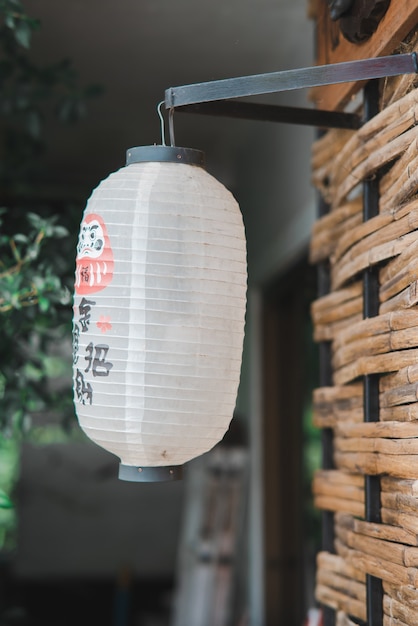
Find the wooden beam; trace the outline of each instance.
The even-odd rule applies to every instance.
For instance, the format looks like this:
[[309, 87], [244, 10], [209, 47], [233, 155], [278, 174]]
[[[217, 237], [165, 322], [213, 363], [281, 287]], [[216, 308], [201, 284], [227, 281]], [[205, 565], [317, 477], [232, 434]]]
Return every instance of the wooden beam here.
[[[418, 24], [418, 0], [392, 0], [386, 13], [373, 36], [363, 44], [354, 44], [345, 39], [339, 29], [338, 22], [333, 22], [329, 16], [328, 3], [323, 0], [317, 3], [316, 29], [317, 35], [317, 64], [321, 65], [381, 56], [392, 54], [400, 44]], [[310, 91], [310, 98], [318, 108], [329, 110], [341, 110], [363, 85], [364, 81], [354, 83], [346, 83], [315, 88]]]

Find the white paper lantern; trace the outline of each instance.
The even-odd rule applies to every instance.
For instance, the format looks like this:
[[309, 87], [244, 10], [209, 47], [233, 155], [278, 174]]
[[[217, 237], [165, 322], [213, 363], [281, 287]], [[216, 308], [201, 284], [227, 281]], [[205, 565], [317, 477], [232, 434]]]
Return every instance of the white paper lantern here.
[[244, 331], [247, 280], [245, 235], [241, 212], [232, 194], [203, 169], [203, 154], [197, 150], [160, 146], [146, 146], [127, 150], [127, 165], [100, 183], [89, 199], [83, 216], [77, 249], [74, 303], [74, 401], [80, 426], [90, 439], [120, 458], [119, 478], [126, 480], [163, 480], [179, 478], [181, 465], [210, 449], [223, 438], [233, 415], [240, 376]]

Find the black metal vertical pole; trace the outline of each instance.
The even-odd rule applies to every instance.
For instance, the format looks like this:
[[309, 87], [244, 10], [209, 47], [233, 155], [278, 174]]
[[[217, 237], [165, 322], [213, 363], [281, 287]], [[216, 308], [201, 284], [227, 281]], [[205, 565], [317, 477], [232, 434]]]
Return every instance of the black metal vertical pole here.
[[[325, 341], [319, 343], [319, 386], [332, 386], [331, 346], [331, 342]], [[335, 551], [334, 544], [334, 513], [331, 511], [322, 511], [322, 550], [333, 553]], [[333, 428], [324, 428], [322, 431], [322, 469], [334, 469], [333, 450]], [[329, 263], [325, 262], [320, 262], [318, 266], [317, 274], [318, 278], [318, 297], [324, 296], [330, 292], [330, 272]], [[335, 626], [335, 610], [330, 607], [324, 605], [322, 608], [323, 616], [323, 626]], [[320, 217], [329, 212], [329, 206], [320, 198], [318, 205], [318, 216]]]
[[[383, 589], [381, 579], [367, 574], [366, 581], [367, 605], [367, 626], [383, 626]], [[366, 268], [363, 277], [363, 318], [370, 318], [379, 314], [379, 292], [378, 271], [376, 267]], [[380, 487], [380, 476], [365, 476], [365, 513], [366, 521], [379, 524], [381, 520]], [[371, 374], [364, 377], [363, 385], [364, 395], [364, 421], [369, 422], [379, 421], [379, 375]], [[363, 220], [367, 221], [377, 215], [379, 211], [379, 179], [377, 175], [371, 179], [364, 182], [364, 189]], [[378, 80], [368, 82], [364, 90], [364, 121], [368, 120], [378, 113], [379, 105]]]

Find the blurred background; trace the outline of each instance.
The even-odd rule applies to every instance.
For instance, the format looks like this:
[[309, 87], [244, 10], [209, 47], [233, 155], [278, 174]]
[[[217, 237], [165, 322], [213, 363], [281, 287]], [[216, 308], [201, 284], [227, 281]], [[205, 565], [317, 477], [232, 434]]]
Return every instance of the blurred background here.
[[[119, 0], [1, 0], [0, 5], [0, 134], [1, 138], [0, 345], [0, 566], [0, 624], [135, 626], [200, 626], [195, 614], [185, 615], [194, 601], [202, 621], [220, 588], [229, 589], [228, 611], [213, 624], [272, 624], [265, 615], [281, 615], [286, 626], [300, 623], [312, 604], [312, 567], [318, 540], [318, 518], [310, 503], [310, 477], [319, 460], [319, 437], [310, 424], [310, 393], [316, 382], [316, 356], [310, 333], [309, 304], [315, 296], [316, 278], [307, 260], [310, 229], [316, 214], [315, 199], [310, 183], [310, 150], [313, 128], [180, 114], [175, 115], [176, 144], [205, 151], [208, 171], [233, 192], [243, 211], [248, 247], [249, 299], [243, 367], [237, 407], [229, 433], [216, 451], [189, 464], [184, 481], [168, 484], [130, 484], [117, 480], [118, 460], [86, 439], [75, 420], [71, 388], [71, 308], [76, 239], [85, 202], [100, 180], [124, 165], [128, 147], [162, 143], [157, 106], [169, 86], [308, 66], [314, 63], [313, 25], [306, 0]], [[224, 530], [229, 532], [229, 576], [214, 579], [214, 569], [201, 569], [208, 540], [218, 541], [211, 518], [222, 502], [228, 503]], [[256, 99], [268, 103], [310, 106], [307, 93], [295, 92]]]

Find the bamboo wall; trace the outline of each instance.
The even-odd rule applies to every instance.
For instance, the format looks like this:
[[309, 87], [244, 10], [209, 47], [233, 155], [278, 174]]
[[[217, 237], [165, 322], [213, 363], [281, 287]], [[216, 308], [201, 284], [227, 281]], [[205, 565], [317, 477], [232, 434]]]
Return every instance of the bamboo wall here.
[[[311, 307], [316, 342], [331, 342], [332, 364], [332, 385], [314, 391], [314, 423], [318, 428], [332, 428], [334, 469], [317, 471], [313, 484], [316, 508], [334, 512], [334, 552], [319, 552], [317, 562], [316, 597], [319, 602], [336, 610], [336, 626], [348, 626], [360, 620], [366, 622], [366, 574], [383, 580], [384, 626], [412, 626], [418, 624], [418, 124], [418, 89], [415, 77], [406, 76], [381, 82], [380, 113], [356, 131], [329, 131], [314, 144], [312, 159], [313, 183], [330, 207], [329, 213], [318, 220], [313, 229], [310, 253], [311, 263], [329, 263], [331, 293], [316, 300]], [[362, 272], [369, 267], [377, 267], [379, 279], [379, 315], [363, 320]], [[369, 374], [379, 374], [380, 422], [364, 423], [362, 377]], [[379, 476], [381, 485], [381, 524], [364, 521], [365, 474]], [[379, 215], [363, 222], [362, 182], [377, 175], [380, 181]]]

